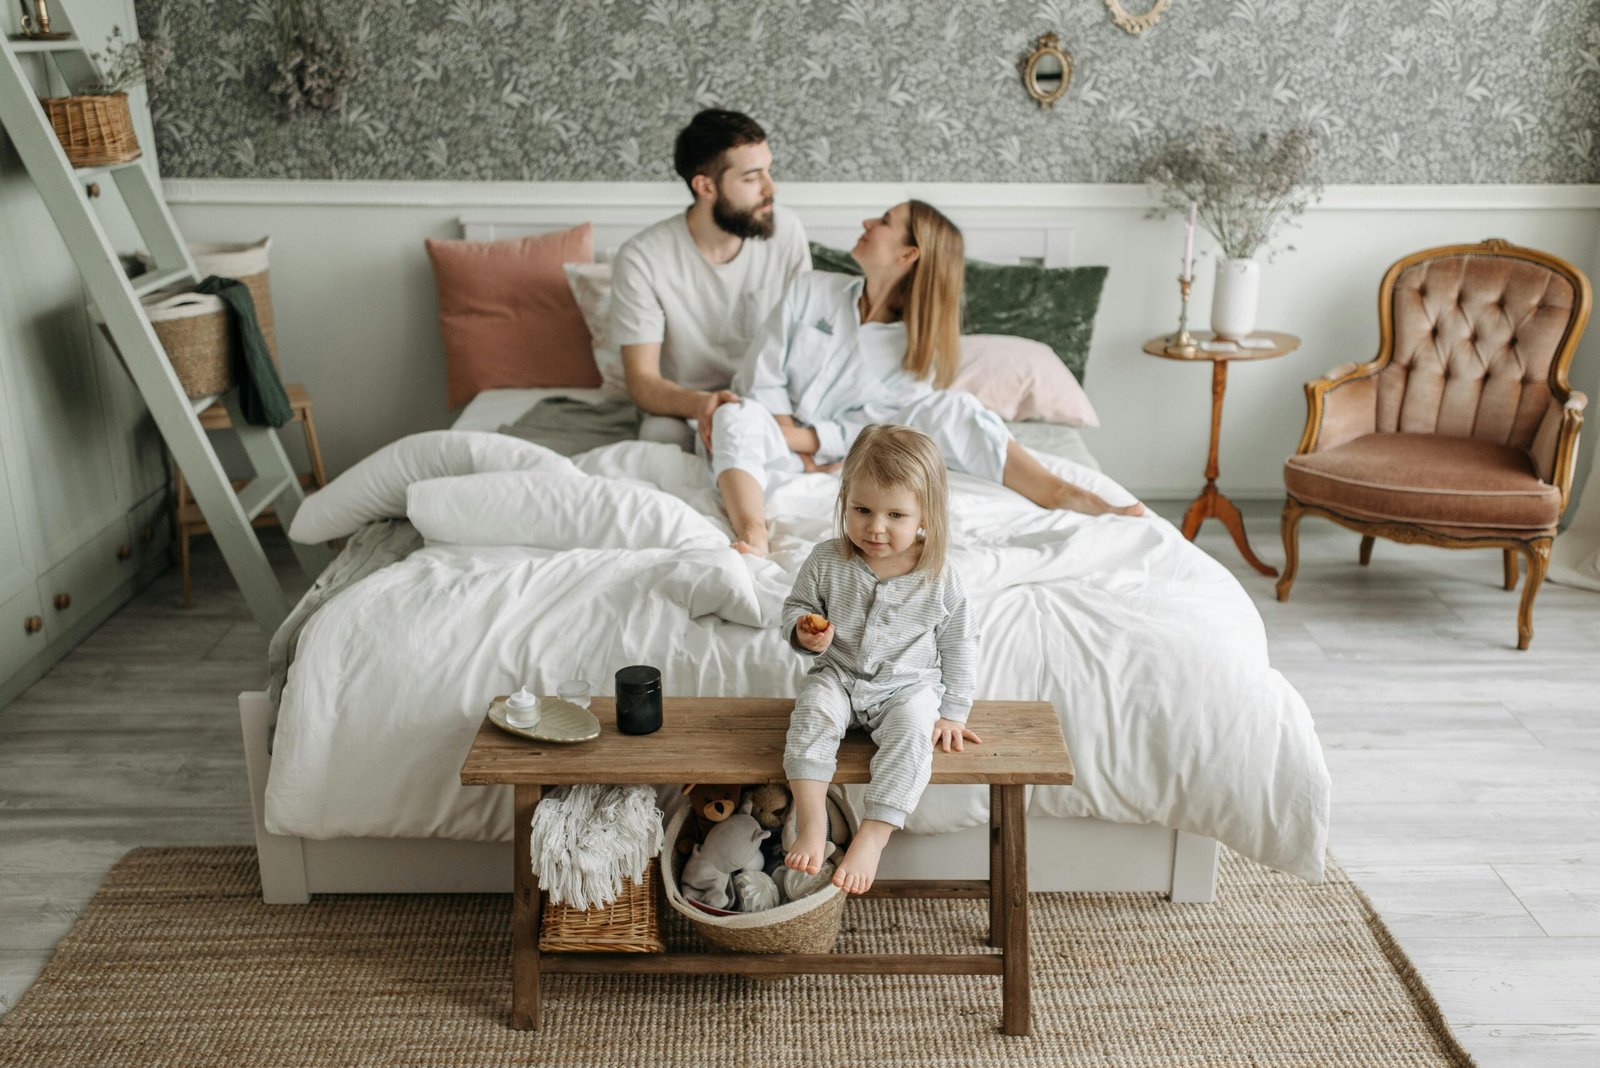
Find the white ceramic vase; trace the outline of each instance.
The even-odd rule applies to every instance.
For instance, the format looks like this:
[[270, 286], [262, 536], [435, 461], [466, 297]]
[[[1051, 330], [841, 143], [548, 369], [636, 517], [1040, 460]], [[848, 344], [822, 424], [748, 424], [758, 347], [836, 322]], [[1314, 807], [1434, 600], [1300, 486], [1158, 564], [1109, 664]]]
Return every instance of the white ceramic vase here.
[[1260, 277], [1260, 264], [1251, 258], [1219, 259], [1217, 263], [1211, 315], [1211, 329], [1220, 338], [1236, 340], [1249, 336], [1256, 324]]

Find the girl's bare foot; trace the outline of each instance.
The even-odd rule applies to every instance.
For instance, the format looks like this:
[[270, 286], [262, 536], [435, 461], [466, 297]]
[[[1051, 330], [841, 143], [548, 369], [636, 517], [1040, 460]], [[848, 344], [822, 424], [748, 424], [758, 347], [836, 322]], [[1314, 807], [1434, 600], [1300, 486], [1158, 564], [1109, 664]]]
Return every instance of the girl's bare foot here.
[[825, 809], [810, 812], [796, 811], [796, 836], [791, 849], [785, 856], [783, 864], [790, 869], [814, 875], [819, 871], [828, 847], [827, 836], [828, 824]]
[[878, 820], [865, 820], [859, 827], [844, 857], [838, 864], [833, 876], [833, 883], [848, 893], [857, 895], [867, 892], [874, 880], [882, 850], [894, 829], [891, 824]]

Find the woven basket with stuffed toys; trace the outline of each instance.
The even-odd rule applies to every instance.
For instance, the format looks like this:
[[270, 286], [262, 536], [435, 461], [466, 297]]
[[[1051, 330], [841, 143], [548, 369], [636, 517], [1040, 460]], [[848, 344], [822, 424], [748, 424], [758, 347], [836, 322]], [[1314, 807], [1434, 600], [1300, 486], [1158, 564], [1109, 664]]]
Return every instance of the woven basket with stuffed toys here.
[[830, 785], [828, 795], [830, 856], [817, 875], [795, 872], [782, 865], [787, 842], [793, 842], [794, 819], [787, 788], [778, 783], [755, 787], [693, 787], [689, 803], [677, 806], [667, 824], [660, 866], [668, 906], [687, 919], [710, 946], [730, 953], [830, 953], [840, 931], [846, 894], [830, 882], [835, 864], [858, 823], [842, 789]]

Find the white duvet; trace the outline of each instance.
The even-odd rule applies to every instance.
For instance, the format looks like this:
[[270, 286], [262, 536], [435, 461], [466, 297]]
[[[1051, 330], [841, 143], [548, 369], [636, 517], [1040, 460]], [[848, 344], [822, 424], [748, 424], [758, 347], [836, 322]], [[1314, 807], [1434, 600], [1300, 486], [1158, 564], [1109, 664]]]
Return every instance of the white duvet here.
[[[501, 435], [446, 431], [406, 438], [358, 465], [305, 503], [290, 533], [307, 542], [348, 534], [373, 518], [408, 516], [428, 545], [337, 593], [305, 623], [282, 695], [265, 811], [269, 830], [313, 838], [358, 836], [509, 840], [513, 815], [509, 790], [461, 787], [458, 771], [491, 696], [525, 683], [538, 693], [576, 677], [609, 694], [615, 669], [638, 662], [659, 666], [668, 695], [793, 695], [806, 666], [774, 629], [793, 574], [816, 540], [829, 535], [837, 481], [832, 475], [801, 475], [769, 492], [775, 554], [763, 561], [733, 553], [703, 462], [670, 446], [630, 441], [567, 459], [534, 445]], [[1168, 826], [1216, 838], [1251, 858], [1311, 880], [1321, 879], [1331, 787], [1310, 716], [1300, 695], [1269, 665], [1263, 623], [1233, 576], [1158, 518], [1096, 517], [1044, 511], [1001, 487], [952, 476], [953, 564], [961, 569], [982, 633], [978, 698], [1047, 699], [1056, 707], [1078, 774], [1074, 786], [1033, 789], [1031, 812]], [[924, 833], [958, 830], [987, 819], [987, 789], [941, 785], [929, 789], [907, 829]], [[1127, 493], [1098, 471], [1044, 455], [1047, 467], [1113, 500]]]

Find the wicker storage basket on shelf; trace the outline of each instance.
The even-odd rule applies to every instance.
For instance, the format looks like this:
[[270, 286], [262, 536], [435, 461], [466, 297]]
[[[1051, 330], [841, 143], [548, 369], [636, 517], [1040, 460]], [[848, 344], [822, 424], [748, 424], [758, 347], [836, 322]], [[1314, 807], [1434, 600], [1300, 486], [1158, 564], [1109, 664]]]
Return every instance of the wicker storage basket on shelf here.
[[145, 304], [145, 310], [188, 397], [197, 399], [225, 392], [234, 385], [234, 353], [226, 306], [219, 297], [193, 293], [149, 297]]
[[661, 936], [656, 889], [656, 860], [651, 858], [640, 881], [626, 880], [620, 897], [602, 908], [582, 910], [546, 899], [541, 920], [539, 946], [541, 952], [656, 953], [664, 952], [665, 944]]
[[[764, 911], [717, 916], [704, 912], [683, 897], [677, 884], [684, 857], [679, 856], [674, 846], [692, 810], [685, 804], [670, 818], [666, 830], [662, 872], [668, 906], [688, 920], [704, 940], [716, 949], [737, 953], [784, 953], [825, 954], [832, 951], [840, 930], [847, 895], [833, 884], [805, 897]], [[850, 810], [846, 807], [846, 819], [851, 818]]]
[[271, 236], [252, 243], [190, 243], [188, 247], [201, 279], [213, 275], [244, 281], [251, 294], [258, 323], [275, 363], [280, 359], [276, 337], [268, 271]]
[[110, 94], [49, 98], [41, 101], [71, 164], [75, 167], [103, 166], [133, 160], [141, 155], [130, 113], [127, 94]]

